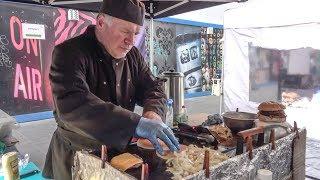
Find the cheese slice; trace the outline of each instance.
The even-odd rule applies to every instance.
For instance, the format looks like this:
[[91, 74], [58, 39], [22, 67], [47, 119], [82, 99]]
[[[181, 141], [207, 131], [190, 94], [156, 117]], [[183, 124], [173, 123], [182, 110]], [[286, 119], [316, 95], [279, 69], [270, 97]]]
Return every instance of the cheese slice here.
[[128, 169], [135, 167], [139, 167], [143, 162], [143, 161], [139, 156], [130, 154], [131, 153], [125, 153], [121, 154], [112, 158], [110, 163], [111, 163], [112, 166], [122, 171], [126, 171]]

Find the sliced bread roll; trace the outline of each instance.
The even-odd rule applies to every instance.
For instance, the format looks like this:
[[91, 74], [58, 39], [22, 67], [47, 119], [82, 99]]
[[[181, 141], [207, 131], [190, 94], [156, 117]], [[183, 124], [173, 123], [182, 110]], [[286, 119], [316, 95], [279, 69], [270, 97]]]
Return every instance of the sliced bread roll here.
[[122, 154], [121, 154], [112, 158], [110, 162], [112, 166], [119, 170], [124, 171], [131, 168], [138, 167], [143, 163], [143, 161], [139, 156], [128, 153], [124, 153]]

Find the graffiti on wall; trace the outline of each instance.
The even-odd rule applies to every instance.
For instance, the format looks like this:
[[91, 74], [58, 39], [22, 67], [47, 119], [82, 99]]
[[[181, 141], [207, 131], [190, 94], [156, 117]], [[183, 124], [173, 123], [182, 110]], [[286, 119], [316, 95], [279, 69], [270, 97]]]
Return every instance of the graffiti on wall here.
[[[176, 62], [173, 60], [175, 55], [174, 48], [175, 29], [173, 24], [155, 21], [154, 24], [154, 30], [153, 34], [154, 34], [153, 40], [154, 58], [154, 65], [152, 68], [154, 75], [158, 76], [159, 75], [163, 72], [176, 69]], [[146, 19], [145, 26], [145, 43], [146, 53], [145, 57], [146, 61], [150, 61], [150, 21]]]
[[[0, 2], [1, 15], [0, 24], [1, 22], [0, 38], [0, 82], [1, 88], [0, 95], [1, 99], [0, 108], [11, 115], [15, 115], [52, 110], [53, 103], [50, 83], [48, 77], [51, 63], [52, 53], [54, 46], [61, 43], [66, 40], [79, 35], [85, 31], [88, 25], [95, 24], [95, 14], [88, 12], [79, 12], [79, 21], [69, 21], [67, 18], [67, 9], [45, 7], [41, 8], [23, 4]], [[42, 40], [34, 39], [24, 39], [22, 36], [22, 23], [39, 24], [45, 25], [45, 35], [46, 39]]]
[[10, 53], [8, 48], [9, 42], [9, 41], [6, 36], [7, 35], [0, 35], [0, 66], [4, 66], [4, 67], [8, 68], [12, 67], [12, 61], [10, 59], [9, 53]]
[[158, 70], [159, 75], [160, 74], [165, 71], [174, 70], [175, 70], [175, 64], [171, 62], [170, 62], [169, 58], [173, 53], [174, 55], [173, 50], [174, 46], [173, 41], [174, 36], [173, 29], [169, 27], [167, 28], [162, 26], [156, 26], [155, 32], [154, 51], [155, 49], [156, 58], [163, 62], [161, 66], [156, 66]]
[[[53, 48], [66, 40], [79, 35], [85, 31], [88, 25], [95, 24], [96, 13], [79, 11], [79, 21], [68, 20], [68, 9], [55, 8], [49, 7], [36, 7], [29, 5], [6, 2], [0, 2], [0, 85], [1, 89], [0, 94], [0, 108], [11, 115], [15, 115], [52, 110], [53, 105], [50, 84], [48, 77], [50, 69]], [[206, 34], [203, 42], [200, 27], [189, 26], [159, 22], [155, 22], [154, 27], [154, 60], [157, 75], [172, 69], [185, 73], [185, 87], [186, 92], [193, 92], [207, 90], [211, 81], [212, 77], [219, 78], [219, 71], [221, 71], [221, 49], [218, 42], [222, 35], [222, 30], [217, 29], [210, 35]], [[31, 39], [24, 39], [22, 36], [22, 23], [41, 24], [45, 25], [45, 35], [46, 39], [41, 40]], [[150, 37], [150, 33], [149, 22], [146, 20], [145, 31], [137, 37], [136, 45], [147, 61], [149, 59], [150, 45], [149, 41]], [[202, 48], [205, 43], [205, 49]]]
[[[19, 4], [13, 4], [8, 3], [7, 7], [5, 2], [3, 6], [1, 3], [1, 13], [0, 50], [0, 62], [1, 92], [0, 94], [2, 102], [0, 104], [0, 108], [9, 113], [10, 114], [18, 114], [41, 111], [50, 109], [50, 104], [45, 97], [46, 96], [44, 82], [44, 65], [42, 60], [45, 56], [42, 55], [48, 52], [47, 51], [49, 45], [50, 37], [44, 40], [34, 39], [24, 39], [22, 36], [22, 23], [37, 24], [47, 24], [50, 19], [47, 13], [35, 10], [31, 5], [22, 11]], [[46, 35], [51, 34], [48, 30]], [[40, 17], [38, 18], [31, 18], [33, 17]], [[48, 44], [44, 46], [41, 44]]]
[[179, 71], [184, 73], [185, 77], [185, 88], [186, 92], [191, 93], [195, 92], [200, 91], [201, 87], [201, 72], [200, 51], [200, 35], [197, 33], [194, 33], [190, 34], [183, 34], [176, 37], [176, 50], [177, 68]]
[[[48, 77], [50, 69], [53, 48], [64, 41], [82, 34], [88, 26], [96, 23], [95, 17], [95, 13], [79, 11], [79, 20], [68, 20], [68, 9], [45, 7], [35, 7], [31, 5], [7, 2], [0, 2], [0, 93], [0, 109], [11, 115], [18, 115], [52, 110], [53, 105], [51, 87]], [[39, 24], [45, 25], [45, 39], [41, 40], [31, 39], [24, 39], [22, 36], [22, 23]], [[140, 34], [137, 38], [136, 46], [141, 50], [145, 49], [144, 34]]]
[[79, 20], [77, 21], [72, 20], [68, 20], [68, 9], [58, 8], [57, 10], [53, 12], [54, 19], [55, 41], [55, 45], [57, 45], [65, 41], [66, 40], [84, 33], [88, 25], [95, 24], [96, 24], [95, 13], [79, 11]]
[[[154, 21], [154, 27], [153, 31], [154, 37], [154, 64], [153, 71], [155, 75], [160, 75], [163, 71], [175, 70], [184, 73], [185, 77], [185, 92], [190, 93], [201, 91], [210, 91], [213, 83], [213, 80], [221, 78], [222, 58], [222, 52], [220, 40], [223, 34], [222, 30], [213, 28], [189, 26], [169, 23], [165, 23], [157, 21]], [[150, 26], [149, 21], [147, 21], [146, 31], [147, 59], [149, 61], [150, 45]]]
[[214, 79], [221, 79], [222, 67], [222, 45], [220, 41], [223, 35], [223, 31], [221, 29], [207, 28], [202, 28], [201, 31], [201, 57], [202, 85], [202, 90], [205, 91], [211, 91], [212, 86], [214, 82]]

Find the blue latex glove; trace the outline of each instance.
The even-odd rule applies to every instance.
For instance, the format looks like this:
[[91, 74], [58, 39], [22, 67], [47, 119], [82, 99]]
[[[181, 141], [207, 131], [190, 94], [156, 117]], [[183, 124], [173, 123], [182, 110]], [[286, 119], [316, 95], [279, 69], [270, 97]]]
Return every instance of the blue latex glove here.
[[179, 143], [175, 137], [171, 129], [165, 124], [161, 121], [152, 120], [142, 117], [139, 122], [136, 128], [135, 133], [138, 137], [145, 138], [149, 140], [153, 145], [155, 147], [156, 151], [162, 155], [164, 153], [162, 148], [157, 139], [158, 138], [162, 140], [169, 148], [172, 152], [180, 150]]

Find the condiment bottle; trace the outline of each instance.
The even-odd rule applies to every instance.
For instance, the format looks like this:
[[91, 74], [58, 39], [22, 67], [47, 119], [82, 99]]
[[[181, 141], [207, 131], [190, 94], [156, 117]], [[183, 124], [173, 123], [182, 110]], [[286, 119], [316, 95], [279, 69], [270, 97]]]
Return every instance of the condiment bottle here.
[[18, 157], [18, 153], [16, 152], [8, 152], [2, 156], [2, 163], [4, 178], [6, 180], [20, 180], [19, 172]]

